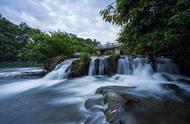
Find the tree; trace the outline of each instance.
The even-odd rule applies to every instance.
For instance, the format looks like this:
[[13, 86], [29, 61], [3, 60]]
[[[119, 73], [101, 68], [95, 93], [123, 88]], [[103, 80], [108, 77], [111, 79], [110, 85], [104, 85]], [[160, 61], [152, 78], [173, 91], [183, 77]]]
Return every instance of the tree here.
[[[119, 34], [118, 40], [124, 43], [124, 47], [123, 49], [125, 53], [138, 54], [150, 54], [148, 53], [157, 54], [166, 54], [173, 55], [177, 63], [180, 60], [185, 60], [187, 56], [190, 58], [189, 50], [190, 50], [190, 8], [190, 0], [117, 0], [111, 4], [105, 9], [100, 12], [104, 20], [114, 24], [122, 26], [122, 30]], [[183, 65], [190, 67], [190, 65], [183, 63]]]
[[50, 34], [43, 33], [39, 34], [34, 34], [33, 37], [34, 42], [32, 42], [25, 47], [25, 48], [21, 50], [20, 55], [21, 56], [26, 58], [31, 61], [39, 63], [44, 63], [48, 61], [51, 58], [58, 56], [70, 57], [74, 52], [74, 44], [72, 40], [70, 35], [64, 32], [53, 32]]

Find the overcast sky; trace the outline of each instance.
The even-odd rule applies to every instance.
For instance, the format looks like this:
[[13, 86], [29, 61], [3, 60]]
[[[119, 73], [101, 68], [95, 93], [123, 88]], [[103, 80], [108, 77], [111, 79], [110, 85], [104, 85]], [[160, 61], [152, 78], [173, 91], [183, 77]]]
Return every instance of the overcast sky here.
[[112, 42], [116, 39], [119, 29], [118, 27], [103, 21], [102, 17], [99, 15], [99, 11], [107, 6], [108, 4], [113, 2], [113, 0], [0, 0], [0, 12], [4, 17], [13, 22], [17, 24], [21, 22], [25, 22], [32, 27], [42, 29], [40, 30], [47, 31], [55, 31], [59, 30], [69, 32], [67, 33], [72, 33], [76, 34], [81, 37], [88, 38], [88, 37], [94, 39], [94, 38], [103, 43], [106, 43], [107, 41]]

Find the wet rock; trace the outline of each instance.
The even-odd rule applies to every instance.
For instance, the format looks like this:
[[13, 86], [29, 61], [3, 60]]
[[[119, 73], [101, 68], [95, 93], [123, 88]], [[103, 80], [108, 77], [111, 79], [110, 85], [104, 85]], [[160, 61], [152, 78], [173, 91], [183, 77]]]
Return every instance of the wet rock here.
[[177, 79], [177, 83], [178, 82], [186, 84], [190, 84], [190, 80], [186, 79]]
[[48, 72], [52, 71], [56, 66], [56, 65], [65, 59], [65, 58], [61, 56], [57, 56], [57, 57], [50, 58], [47, 62], [44, 63], [44, 67], [47, 71]]
[[96, 59], [95, 62], [95, 74], [98, 74], [99, 72], [99, 59]]
[[80, 60], [77, 60], [75, 61], [71, 64], [70, 71], [68, 74], [68, 78], [73, 78], [77, 77], [84, 76], [88, 75], [89, 63], [90, 62], [85, 63], [84, 67], [82, 68], [80, 68]]
[[[183, 94], [178, 94], [176, 97], [175, 94], [168, 93], [164, 94], [158, 94], [154, 93], [150, 94], [150, 92], [140, 91], [136, 91], [135, 88], [127, 87], [113, 86], [109, 86], [107, 87], [102, 87], [98, 89], [96, 93], [99, 93], [104, 95], [105, 99], [104, 98], [105, 103], [107, 106], [105, 113], [107, 120], [110, 124], [188, 124], [190, 120], [190, 97], [189, 93], [185, 95]], [[174, 90], [177, 92], [181, 91], [181, 90], [177, 85], [173, 84], [163, 84], [162, 88], [166, 88], [166, 90]]]
[[163, 83], [165, 84], [161, 84], [161, 87], [167, 90], [171, 90], [175, 92], [177, 94], [182, 93], [184, 90], [180, 88], [180, 87], [175, 84], [169, 83]]
[[108, 59], [108, 75], [112, 75], [116, 73], [117, 71], [117, 64], [120, 57], [119, 55], [111, 55]]
[[81, 61], [77, 60], [75, 61], [71, 64], [70, 71], [68, 74], [68, 78], [73, 78], [82, 76], [81, 72], [80, 74], [79, 63]]
[[101, 95], [98, 96], [94, 98], [91, 98], [85, 101], [85, 108], [91, 111], [103, 111], [104, 109], [104, 100], [103, 96], [99, 96]]
[[[131, 89], [134, 89], [134, 87], [129, 87], [113, 86], [109, 86], [107, 87], [103, 87], [99, 88], [96, 92], [97, 93], [103, 94], [105, 98], [104, 101], [108, 106], [108, 107], [105, 112], [105, 114], [109, 123], [114, 124], [127, 124], [128, 122], [126, 110], [130, 108], [129, 107], [133, 106], [137, 106], [135, 105], [138, 104], [139, 101], [136, 95], [131, 93], [130, 92]], [[127, 104], [128, 106], [127, 108], [126, 106]]]
[[173, 79], [169, 74], [165, 73], [161, 73], [161, 76], [165, 78], [166, 80], [171, 81], [175, 81]]

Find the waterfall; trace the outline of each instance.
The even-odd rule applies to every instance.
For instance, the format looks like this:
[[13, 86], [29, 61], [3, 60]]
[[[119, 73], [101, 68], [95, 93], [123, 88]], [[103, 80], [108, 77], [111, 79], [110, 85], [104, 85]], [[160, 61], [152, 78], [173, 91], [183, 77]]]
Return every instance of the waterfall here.
[[173, 61], [172, 59], [161, 57], [157, 58], [156, 57], [157, 65], [156, 63], [156, 68], [157, 72], [163, 72], [171, 74], [179, 74], [179, 70], [177, 66]]
[[75, 58], [73, 59], [65, 60], [65, 61], [57, 65], [54, 70], [47, 74], [44, 78], [44, 79], [49, 80], [57, 80], [67, 78], [67, 75], [70, 71], [70, 69], [72, 62], [77, 60], [79, 60]]
[[96, 75], [96, 59], [98, 59], [94, 57], [92, 58], [91, 59], [88, 73], [89, 76]]
[[108, 66], [108, 60], [109, 56], [104, 56], [102, 57], [92, 57], [90, 63], [88, 74], [89, 76], [98, 75], [107, 75], [108, 73], [108, 68], [109, 64]]
[[120, 58], [118, 61], [117, 68], [117, 73], [120, 74], [125, 74], [126, 75], [131, 73], [131, 69], [130, 64], [129, 57], [122, 57], [124, 58]]
[[151, 77], [152, 73], [153, 75], [153, 69], [151, 65], [149, 64], [148, 59], [147, 57], [137, 57], [135, 58], [134, 58], [132, 62], [134, 63], [132, 63], [133, 71], [133, 75], [135, 75], [140, 76], [144, 78], [148, 78]]
[[106, 75], [108, 72], [108, 65], [109, 67], [108, 62], [108, 58], [110, 57], [107, 56], [103, 56], [105, 57], [100, 57], [99, 60], [99, 75]]
[[[137, 57], [127, 56], [121, 56], [118, 61], [117, 66], [117, 74], [128, 75], [134, 75], [149, 76], [153, 74], [153, 68], [148, 57], [136, 56]], [[102, 57], [92, 57], [90, 63], [88, 75], [90, 76], [97, 75], [107, 75], [109, 70], [108, 69], [110, 65], [109, 66], [108, 60], [109, 56], [104, 56]], [[154, 65], [154, 67], [155, 71], [159, 73], [163, 72], [171, 74], [179, 74], [179, 70], [177, 66], [171, 59], [167, 58], [159, 57], [161, 58], [156, 58]]]

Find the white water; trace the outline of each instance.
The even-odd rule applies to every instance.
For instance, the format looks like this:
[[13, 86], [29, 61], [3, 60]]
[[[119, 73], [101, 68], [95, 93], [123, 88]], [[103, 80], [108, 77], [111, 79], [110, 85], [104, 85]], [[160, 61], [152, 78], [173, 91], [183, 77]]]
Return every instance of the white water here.
[[[107, 123], [103, 112], [106, 108], [106, 106], [97, 104], [93, 105], [92, 108], [97, 108], [96, 111], [87, 110], [84, 105], [86, 100], [90, 98], [93, 99], [99, 99], [103, 96], [99, 95], [95, 95], [95, 91], [100, 87], [105, 86], [112, 86], [110, 85], [119, 86], [123, 86], [136, 87], [136, 90], [145, 90], [158, 93], [166, 93], [160, 86], [160, 84], [168, 82], [161, 74], [160, 72], [154, 73], [151, 66], [147, 62], [147, 58], [134, 58], [131, 60], [128, 58], [120, 59], [118, 62], [118, 71], [121, 74], [117, 74], [111, 77], [101, 76], [100, 75], [104, 75], [108, 66], [107, 57], [99, 57], [100, 65], [99, 63], [99, 77], [93, 76], [87, 76], [79, 78], [66, 80], [66, 78], [72, 63], [75, 59], [68, 60], [56, 66], [54, 70], [41, 79], [29, 80], [27, 81], [17, 82], [0, 85], [0, 99], [14, 98], [10, 96], [18, 96], [21, 94], [30, 93], [31, 91], [35, 91], [40, 94], [40, 92], [44, 92], [47, 90], [57, 94], [55, 98], [48, 94], [44, 94], [42, 98], [37, 98], [40, 99], [46, 98], [47, 100], [46, 102], [51, 106], [60, 106], [61, 108], [65, 106], [64, 111], [60, 113], [55, 114], [64, 114], [63, 119], [66, 113], [67, 116], [65, 124], [79, 123], [83, 124], [86, 119], [90, 117], [92, 118], [90, 122], [92, 124], [105, 124]], [[89, 75], [94, 75], [95, 69], [95, 58], [93, 58], [91, 62], [89, 71]], [[160, 63], [160, 71], [162, 65]], [[71, 108], [67, 108], [67, 106], [71, 106]], [[44, 113], [43, 110], [39, 112]]]
[[160, 57], [162, 58], [157, 58], [157, 72], [164, 72], [172, 74], [179, 74], [179, 70], [177, 66], [172, 60], [173, 59], [166, 58]]
[[0, 99], [5, 97], [20, 93], [36, 88], [44, 88], [52, 86], [62, 82], [65, 80], [66, 80], [68, 72], [70, 71], [70, 67], [73, 61], [77, 60], [79, 59], [69, 59], [71, 60], [67, 60], [57, 65], [54, 70], [49, 73], [44, 77], [42, 79], [38, 79], [26, 81], [17, 82], [8, 84], [0, 85]]
[[106, 56], [103, 56], [105, 57], [99, 57], [99, 75], [106, 75], [106, 73], [108, 70], [108, 58], [110, 57]]
[[69, 73], [70, 71], [70, 67], [73, 61], [77, 60], [79, 59], [69, 59], [71, 60], [67, 60], [57, 65], [54, 70], [47, 74], [44, 78], [46, 80], [58, 80], [62, 79], [67, 78], [68, 71]]
[[96, 68], [95, 70], [96, 66], [95, 68], [96, 64], [95, 66], [96, 62], [96, 59], [98, 58], [92, 57], [91, 60], [90, 64], [89, 69], [88, 75], [91, 76], [96, 75]]
[[[107, 75], [108, 69], [109, 64], [108, 66], [108, 60], [109, 56], [104, 56], [102, 57], [92, 57], [91, 60], [88, 73], [89, 76], [98, 75]], [[99, 74], [96, 74], [96, 65], [98, 65], [98, 72], [97, 73]], [[97, 61], [98, 63], [99, 64], [96, 63]]]
[[[171, 64], [171, 61], [167, 59], [163, 59], [165, 63], [158, 63], [158, 72], [154, 74], [152, 67], [147, 63], [147, 59], [145, 58], [130, 58], [126, 57], [124, 58], [120, 58], [118, 62], [118, 66], [117, 71], [120, 74], [124, 74], [123, 76], [121, 75], [117, 75], [110, 77], [112, 78], [105, 78], [109, 80], [109, 81], [102, 84], [96, 82], [101, 81], [101, 77], [100, 79], [88, 78], [78, 78], [75, 80], [71, 82], [73, 83], [69, 85], [73, 87], [73, 88], [68, 91], [76, 90], [78, 90], [77, 94], [79, 94], [83, 92], [87, 92], [94, 93], [97, 88], [102, 86], [113, 85], [114, 81], [114, 85], [127, 86], [138, 86], [139, 88], [144, 87], [145, 87], [149, 90], [153, 89], [156, 90], [152, 87], [159, 87], [155, 84], [164, 83], [168, 81], [165, 78], [161, 76], [160, 72], [176, 72], [177, 69], [171, 70], [175, 67], [178, 68], [173, 63]], [[79, 59], [71, 59], [63, 62], [57, 65], [55, 69], [44, 77], [45, 78], [39, 79], [26, 81], [0, 85], [0, 98], [1, 98], [24, 92], [35, 88], [42, 88], [50, 87], [59, 83], [61, 83], [67, 80], [67, 75], [70, 70], [70, 65], [71, 67], [72, 62], [77, 60]], [[99, 75], [105, 75], [108, 67], [108, 58], [107, 56], [105, 57], [99, 57]], [[92, 60], [90, 64], [89, 75], [95, 75], [95, 60], [98, 58], [92, 58]], [[79, 83], [74, 83], [72, 82], [81, 82]], [[167, 68], [164, 67], [167, 65]], [[172, 65], [171, 68], [169, 65]], [[128, 59], [133, 59], [131, 60]], [[86, 95], [89, 93], [85, 94]]]
[[22, 68], [18, 68], [14, 67], [16, 68], [2, 68], [0, 71], [0, 78], [10, 78], [18, 76], [21, 76], [25, 74], [26, 73], [30, 73], [35, 72], [35, 73], [43, 71], [43, 68], [38, 67], [34, 67]]
[[123, 58], [121, 58], [118, 60], [117, 71], [118, 74], [126, 74], [124, 75], [130, 74], [131, 70], [130, 69], [130, 65], [129, 58], [127, 57]]

